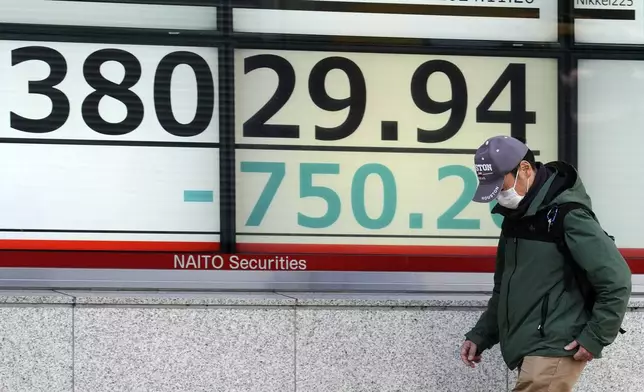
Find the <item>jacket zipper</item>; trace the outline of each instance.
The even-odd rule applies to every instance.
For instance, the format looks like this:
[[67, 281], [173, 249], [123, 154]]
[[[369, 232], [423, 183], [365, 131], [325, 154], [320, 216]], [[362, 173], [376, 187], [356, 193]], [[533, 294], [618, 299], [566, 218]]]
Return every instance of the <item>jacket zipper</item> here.
[[509, 301], [511, 281], [516, 270], [518, 262], [518, 242], [517, 238], [514, 238], [513, 241], [515, 245], [514, 250], [515, 250], [515, 254], [514, 267], [512, 272], [508, 281], [508, 285], [506, 295], [506, 329], [509, 334], [510, 327], [509, 310]]
[[543, 298], [542, 300], [541, 313], [541, 320], [539, 325], [537, 329], [542, 337], [546, 337], [545, 336], [544, 328], [548, 311], [549, 293], [546, 293]]

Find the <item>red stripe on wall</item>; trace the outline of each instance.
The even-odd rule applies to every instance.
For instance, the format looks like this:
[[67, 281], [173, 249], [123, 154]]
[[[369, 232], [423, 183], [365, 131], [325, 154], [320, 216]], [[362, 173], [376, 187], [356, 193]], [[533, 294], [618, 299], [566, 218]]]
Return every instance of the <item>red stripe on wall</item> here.
[[[496, 252], [496, 247], [482, 246], [434, 246], [400, 245], [364, 245], [342, 244], [276, 244], [254, 243], [237, 243], [237, 251], [241, 253], [309, 254], [372, 255], [391, 255], [432, 257], [441, 256], [486, 256], [493, 257]], [[122, 241], [72, 240], [52, 240], [12, 239], [10, 240], [0, 240], [0, 250], [82, 251], [110, 251], [181, 252], [216, 252], [221, 249], [220, 243], [212, 242], [176, 242], [154, 241]], [[626, 258], [644, 258], [644, 249], [626, 248], [620, 250]]]
[[[352, 272], [449, 272], [490, 273], [494, 271], [494, 258], [489, 256], [429, 255], [373, 255], [341, 254], [298, 254], [294, 253], [246, 254], [228, 255], [213, 253], [127, 252], [49, 251], [17, 251], [5, 250], [0, 252], [0, 267], [39, 268], [84, 268], [131, 269], [186, 270], [273, 271], [329, 271]], [[629, 265], [634, 274], [644, 274], [644, 258], [627, 258]]]
[[[96, 268], [119, 269], [158, 269], [225, 270], [312, 271], [433, 272], [492, 272], [494, 268], [494, 259], [490, 257], [454, 256], [432, 256], [329, 254], [274, 254], [249, 254], [227, 255], [213, 253], [107, 252], [64, 251], [0, 251], [0, 267], [43, 268]], [[214, 266], [211, 258], [218, 254], [222, 259], [217, 258]], [[243, 266], [242, 258], [254, 265]], [[263, 265], [252, 260], [267, 260]], [[299, 260], [305, 260], [304, 270], [300, 264]], [[181, 262], [175, 263], [175, 257]]]
[[10, 240], [0, 240], [0, 250], [58, 250], [81, 251], [163, 251], [186, 252], [197, 252], [220, 251], [220, 244], [213, 242], [174, 242], [152, 241], [122, 241], [70, 240], [52, 240], [12, 239]]
[[342, 244], [276, 244], [254, 243], [237, 243], [237, 252], [250, 253], [312, 253], [316, 254], [335, 253], [343, 254], [396, 255], [435, 255], [484, 256], [494, 256], [496, 252], [496, 247], [468, 246], [424, 246], [402, 245], [364, 245]]

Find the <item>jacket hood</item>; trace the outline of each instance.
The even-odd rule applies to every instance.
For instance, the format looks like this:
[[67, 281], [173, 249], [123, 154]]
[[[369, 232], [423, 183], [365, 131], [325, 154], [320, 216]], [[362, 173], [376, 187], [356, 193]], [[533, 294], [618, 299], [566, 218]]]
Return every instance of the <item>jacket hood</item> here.
[[537, 184], [541, 189], [535, 189], [536, 193], [529, 201], [529, 205], [525, 206], [520, 206], [519, 210], [511, 210], [497, 204], [492, 211], [506, 217], [515, 218], [533, 215], [540, 210], [556, 204], [560, 204], [570, 202], [574, 202], [582, 204], [592, 210], [591, 200], [576, 169], [571, 165], [562, 161], [554, 161], [542, 165], [538, 164], [538, 170], [545, 170], [547, 174], [545, 181], [541, 184]]
[[538, 192], [544, 196], [539, 200], [539, 194], [535, 199], [529, 210], [533, 213], [542, 208], [548, 207], [555, 204], [559, 204], [571, 202], [575, 202], [583, 205], [592, 210], [592, 203], [590, 198], [576, 169], [571, 165], [562, 161], [555, 161], [544, 165], [550, 171], [550, 177], [548, 181], [548, 186], [545, 186]]

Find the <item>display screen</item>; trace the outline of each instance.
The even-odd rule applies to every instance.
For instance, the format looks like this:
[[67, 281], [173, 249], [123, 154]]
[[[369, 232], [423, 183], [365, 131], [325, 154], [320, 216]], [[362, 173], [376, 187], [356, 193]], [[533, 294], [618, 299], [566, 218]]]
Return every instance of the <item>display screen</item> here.
[[499, 1], [462, 0], [458, 1], [434, 0], [392, 0], [364, 1], [294, 0], [277, 2], [264, 0], [233, 0], [233, 30], [241, 32], [276, 33], [294, 34], [420, 38], [483, 40], [514, 41], [557, 41], [557, 0]]
[[635, 274], [643, 272], [641, 241], [644, 220], [633, 163], [642, 142], [644, 63], [636, 52], [619, 44], [644, 44], [644, 3], [633, 0], [270, 0], [19, 0], [0, 0], [0, 138], [0, 286], [244, 290], [288, 290], [487, 291], [493, 280], [477, 274], [493, 272], [502, 217], [491, 213], [494, 205], [471, 202], [478, 182], [474, 169], [474, 151], [491, 136], [506, 135], [525, 140], [540, 162], [568, 160], [577, 165], [603, 228], [613, 236]]
[[644, 2], [637, 0], [574, 0], [575, 38], [576, 43], [597, 44], [644, 44]]
[[622, 248], [641, 248], [644, 229], [644, 207], [641, 202], [641, 184], [636, 173], [637, 157], [641, 155], [641, 147], [644, 143], [644, 135], [641, 130], [644, 119], [641, 103], [644, 99], [644, 61], [606, 60], [578, 60], [578, 160], [580, 173], [592, 200], [594, 210], [605, 230], [615, 237], [616, 244]]
[[192, 30], [217, 30], [217, 8], [210, 6], [197, 6], [181, 4], [181, 0], [160, 2], [163, 4], [147, 4], [143, 1], [125, 1], [103, 0], [81, 1], [59, 0], [0, 0], [0, 23], [40, 24], [45, 25], [90, 26]]
[[121, 241], [125, 250], [137, 242], [154, 241], [145, 248], [164, 247], [163, 242], [195, 244], [195, 249], [217, 249], [219, 239], [219, 131], [218, 114], [217, 49], [211, 48], [63, 43], [18, 41], [0, 41], [0, 89], [2, 133], [0, 137], [0, 181], [4, 190], [0, 195], [3, 211], [0, 225], [5, 246], [17, 246], [10, 240], [19, 240], [27, 247], [36, 246], [23, 241], [74, 240], [101, 241]]
[[499, 234], [500, 216], [490, 214], [490, 205], [470, 202], [478, 180], [472, 168], [474, 151], [488, 137], [503, 134], [525, 137], [540, 160], [549, 161], [557, 158], [557, 60], [550, 59], [291, 51], [237, 50], [235, 54], [237, 241], [241, 250], [245, 243], [437, 245], [495, 245]]

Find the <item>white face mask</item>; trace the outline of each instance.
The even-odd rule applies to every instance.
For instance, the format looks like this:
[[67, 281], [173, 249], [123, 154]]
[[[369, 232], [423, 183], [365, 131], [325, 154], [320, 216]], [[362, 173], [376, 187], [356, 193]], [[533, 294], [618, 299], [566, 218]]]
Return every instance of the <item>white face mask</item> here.
[[500, 205], [509, 209], [516, 209], [521, 201], [523, 200], [524, 196], [520, 196], [516, 191], [515, 187], [518, 179], [518, 173], [517, 173], [513, 187], [509, 189], [500, 192], [497, 198], [498, 202]]

